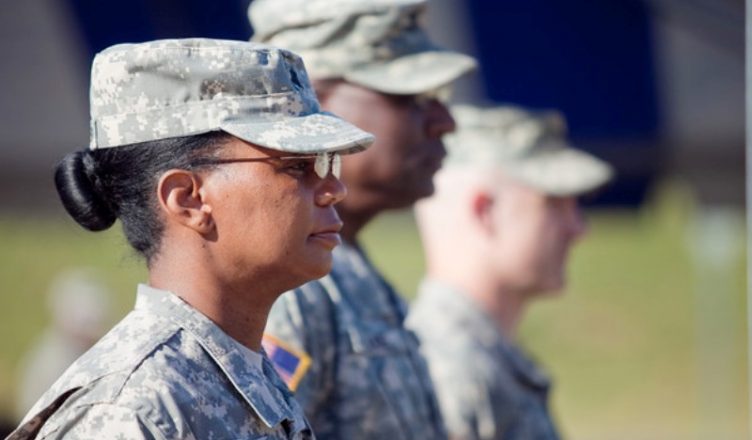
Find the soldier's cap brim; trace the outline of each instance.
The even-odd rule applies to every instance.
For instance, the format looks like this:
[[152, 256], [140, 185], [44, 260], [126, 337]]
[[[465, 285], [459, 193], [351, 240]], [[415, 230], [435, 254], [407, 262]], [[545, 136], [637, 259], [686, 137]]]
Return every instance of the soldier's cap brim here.
[[255, 121], [250, 123], [241, 120], [224, 122], [220, 124], [220, 129], [230, 134], [255, 145], [280, 151], [303, 154], [307, 153], [336, 152], [343, 154], [353, 153], [364, 150], [373, 143], [374, 139], [373, 135], [358, 128], [352, 124], [328, 112], [322, 112], [303, 116], [297, 116], [274, 121]]
[[460, 53], [436, 49], [402, 56], [385, 62], [371, 63], [343, 73], [343, 79], [348, 81], [383, 93], [405, 95], [419, 94], [431, 91], [449, 84], [463, 75], [476, 68], [477, 64], [474, 58]]
[[585, 152], [571, 148], [558, 148], [538, 152], [524, 158], [507, 162], [503, 167], [506, 174], [516, 180], [546, 194], [554, 196], [577, 196], [589, 193], [603, 186], [613, 178], [614, 174], [613, 168], [607, 163]]

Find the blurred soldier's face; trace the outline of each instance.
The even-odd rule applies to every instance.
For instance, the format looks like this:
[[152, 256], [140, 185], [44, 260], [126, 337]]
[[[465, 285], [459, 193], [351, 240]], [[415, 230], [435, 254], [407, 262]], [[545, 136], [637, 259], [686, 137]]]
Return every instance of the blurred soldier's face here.
[[455, 129], [455, 124], [446, 107], [437, 99], [419, 95], [388, 95], [345, 82], [338, 82], [320, 96], [323, 107], [376, 136], [376, 141], [367, 151], [354, 155], [343, 157], [342, 178], [350, 194], [341, 207], [352, 212], [367, 210], [374, 212], [386, 209], [410, 206], [418, 199], [432, 194], [434, 190], [432, 177], [440, 167], [445, 151], [440, 137]]
[[575, 197], [557, 197], [549, 196], [515, 182], [507, 181], [496, 196], [493, 209], [495, 250], [492, 250], [499, 269], [498, 276], [508, 286], [521, 293], [533, 294], [561, 290], [565, 285], [566, 260], [571, 245], [586, 232], [586, 227]]

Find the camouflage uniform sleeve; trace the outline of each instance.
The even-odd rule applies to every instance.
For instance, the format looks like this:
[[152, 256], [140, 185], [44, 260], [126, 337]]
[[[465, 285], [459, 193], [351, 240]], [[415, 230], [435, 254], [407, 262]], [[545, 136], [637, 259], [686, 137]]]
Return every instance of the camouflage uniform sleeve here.
[[479, 419], [483, 418], [480, 400], [484, 399], [484, 390], [474, 381], [462, 375], [467, 372], [451, 372], [452, 368], [438, 368], [446, 370], [433, 373], [437, 366], [432, 364], [432, 372], [434, 377], [439, 376], [440, 380], [434, 380], [437, 396], [448, 434], [451, 439], [478, 440], [482, 438], [479, 431]]
[[[506, 431], [513, 419], [512, 405], [502, 397], [491, 391], [493, 379], [498, 367], [490, 363], [483, 357], [454, 345], [448, 339], [442, 342], [435, 341], [431, 344], [423, 344], [422, 352], [426, 356], [446, 428], [451, 439], [476, 440], [499, 438], [505, 438], [502, 433]], [[472, 359], [472, 367], [468, 367], [466, 359]]]
[[121, 440], [167, 440], [155, 425], [143, 419], [133, 409], [111, 404], [98, 404], [96, 405], [83, 407], [67, 412], [66, 417], [67, 421], [46, 430], [47, 426], [43, 427], [37, 439], [46, 440], [56, 440], [61, 439], [70, 440], [104, 438], [103, 437]]
[[282, 295], [275, 303], [270, 313], [265, 332], [294, 348], [303, 352], [312, 359], [310, 365], [294, 391], [296, 400], [300, 403], [306, 414], [317, 414], [319, 408], [324, 404], [334, 387], [334, 370], [337, 342], [333, 304], [321, 283], [314, 281]]

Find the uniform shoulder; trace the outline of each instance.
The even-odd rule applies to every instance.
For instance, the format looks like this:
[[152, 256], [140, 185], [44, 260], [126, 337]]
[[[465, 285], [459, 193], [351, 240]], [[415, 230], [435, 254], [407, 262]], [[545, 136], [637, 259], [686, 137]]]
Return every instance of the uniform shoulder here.
[[312, 325], [325, 325], [334, 315], [334, 304], [331, 293], [331, 283], [330, 276], [322, 279], [311, 281], [297, 288], [284, 293], [275, 302], [268, 317], [266, 331], [281, 337], [291, 331], [303, 331]]
[[30, 420], [49, 407], [69, 408], [76, 405], [86, 405], [92, 402], [110, 402], [117, 398], [129, 378], [155, 350], [179, 330], [176, 326], [170, 325], [168, 321], [156, 317], [135, 312], [131, 312], [88, 351], [72, 364], [47, 392], [39, 399], [26, 416], [25, 420]]

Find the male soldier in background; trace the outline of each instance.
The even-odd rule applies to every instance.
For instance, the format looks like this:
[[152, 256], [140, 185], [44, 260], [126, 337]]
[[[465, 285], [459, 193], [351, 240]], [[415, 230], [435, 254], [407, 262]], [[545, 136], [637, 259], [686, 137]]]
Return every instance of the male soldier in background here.
[[559, 291], [565, 284], [565, 264], [569, 248], [586, 230], [575, 197], [600, 187], [609, 180], [612, 173], [608, 165], [584, 152], [569, 147], [564, 141], [564, 121], [557, 113], [534, 114], [512, 107], [484, 109], [465, 106], [452, 109], [458, 125], [458, 132], [447, 137], [448, 156], [444, 168], [436, 176], [436, 195], [418, 204], [416, 212], [427, 259], [428, 272], [406, 324], [421, 337], [421, 349], [427, 360], [449, 435], [452, 439], [554, 439], [558, 436], [547, 407], [549, 380], [516, 346], [516, 331], [528, 303], [548, 293]]
[[363, 227], [382, 211], [407, 207], [433, 192], [432, 178], [446, 153], [440, 137], [454, 130], [455, 124], [446, 107], [436, 97], [435, 92], [475, 66], [471, 57], [439, 49], [431, 42], [418, 22], [425, 8], [425, 0], [256, 0], [250, 4], [249, 14], [255, 33], [253, 39], [288, 48], [303, 56], [324, 109], [335, 112], [377, 136], [373, 148], [359, 159], [343, 158], [342, 179], [350, 193], [337, 210], [345, 224], [342, 233], [345, 243], [336, 249], [332, 274], [286, 294], [276, 303], [270, 315], [264, 340], [265, 349], [305, 410], [319, 439], [440, 439], [446, 437], [430, 379], [414, 334], [404, 328], [405, 308], [402, 300], [371, 264], [356, 240]]

